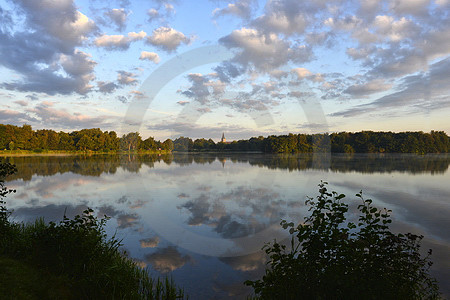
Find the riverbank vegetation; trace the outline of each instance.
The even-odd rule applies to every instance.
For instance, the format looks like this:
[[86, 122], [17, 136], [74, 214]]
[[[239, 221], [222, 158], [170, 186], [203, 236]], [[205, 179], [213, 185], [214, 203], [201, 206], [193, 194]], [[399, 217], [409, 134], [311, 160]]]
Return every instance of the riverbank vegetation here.
[[345, 195], [327, 191], [326, 183], [320, 183], [318, 197], [308, 199], [305, 204], [309, 206], [310, 215], [299, 225], [285, 221], [281, 222], [282, 227], [289, 230], [291, 237], [289, 245], [275, 241], [266, 245], [264, 249], [269, 257], [268, 266], [262, 279], [244, 283], [254, 288], [255, 298], [268, 299], [440, 299], [438, 283], [429, 275], [431, 249], [425, 257], [420, 252], [420, 245], [423, 237], [409, 233], [405, 234], [393, 234], [389, 228], [391, 211], [386, 209], [380, 210], [372, 205], [372, 200], [363, 198], [362, 192], [356, 195], [361, 201], [357, 208], [360, 214], [356, 220], [347, 221], [349, 205], [344, 202]]
[[52, 152], [56, 153], [67, 152], [97, 152], [101, 153], [122, 152], [139, 152], [143, 151], [158, 152], [164, 151], [169, 152], [173, 150], [172, 140], [168, 139], [163, 142], [158, 141], [151, 137], [143, 140], [138, 132], [129, 133], [119, 137], [115, 131], [103, 131], [98, 128], [88, 129], [84, 129], [68, 133], [62, 131], [58, 132], [49, 129], [33, 130], [30, 125], [23, 125], [22, 127], [11, 125], [4, 125], [0, 124], [0, 150], [16, 151], [20, 154], [20, 150], [30, 151], [30, 153], [45, 153]]
[[11, 212], [7, 209], [3, 200], [8, 194], [14, 192], [4, 186], [4, 179], [15, 172], [15, 167], [8, 163], [0, 163], [0, 271], [0, 294], [5, 299], [184, 299], [183, 291], [177, 288], [171, 280], [154, 279], [149, 276], [147, 271], [138, 266], [120, 250], [121, 242], [114, 237], [107, 238], [104, 227], [108, 218], [98, 219], [93, 216], [93, 210], [89, 209], [71, 219], [66, 217], [59, 223], [46, 223], [42, 218], [30, 223], [19, 223], [10, 221]]
[[106, 153], [117, 152], [151, 152], [158, 153], [175, 151], [182, 152], [250, 152], [273, 153], [314, 153], [321, 152], [344, 153], [414, 153], [418, 154], [435, 153], [448, 153], [450, 149], [450, 138], [444, 131], [418, 132], [399, 132], [401, 133], [364, 131], [352, 133], [348, 132], [316, 134], [294, 134], [265, 137], [261, 136], [239, 141], [215, 143], [212, 139], [206, 139], [202, 138], [193, 140], [187, 137], [180, 137], [174, 140], [168, 139], [162, 142], [150, 137], [143, 139], [138, 132], [129, 133], [119, 137], [115, 131], [103, 131], [98, 128], [68, 132], [58, 132], [48, 129], [33, 130], [30, 125], [17, 126], [0, 124], [0, 150], [4, 151], [0, 154], [15, 153], [59, 153], [58, 151], [75, 153], [86, 152]]

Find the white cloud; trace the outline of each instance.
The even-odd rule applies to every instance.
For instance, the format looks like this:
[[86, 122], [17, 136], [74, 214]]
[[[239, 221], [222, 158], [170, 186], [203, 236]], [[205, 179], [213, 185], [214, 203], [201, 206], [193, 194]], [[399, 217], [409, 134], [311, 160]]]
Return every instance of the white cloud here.
[[231, 15], [239, 17], [244, 19], [248, 19], [251, 17], [253, 0], [239, 0], [241, 1], [237, 1], [234, 3], [228, 3], [228, 5], [224, 8], [217, 8], [213, 11], [213, 15], [216, 17], [224, 16], [227, 15]]
[[293, 72], [297, 75], [299, 79], [303, 79], [312, 75], [312, 74], [308, 69], [304, 68], [295, 68], [291, 71]]
[[160, 58], [158, 54], [153, 52], [142, 51], [139, 58], [141, 60], [148, 60], [152, 61], [157, 64], [158, 63], [160, 62]]
[[[93, 69], [96, 63], [90, 59], [88, 54], [77, 50], [76, 47], [84, 45], [89, 36], [97, 30], [95, 23], [82, 13], [77, 10], [72, 0], [54, 1], [39, 0], [33, 1], [18, 0], [14, 2], [17, 6], [16, 16], [23, 21], [20, 26], [2, 26], [0, 30], [0, 54], [2, 58], [0, 65], [14, 71], [20, 75], [8, 82], [0, 83], [1, 87], [11, 90], [38, 92], [50, 94], [70, 94], [74, 92], [85, 95], [92, 87], [89, 82], [94, 78]], [[81, 66], [75, 66], [78, 62]]]
[[[430, 66], [429, 72], [422, 72], [418, 74], [404, 77], [397, 91], [386, 95], [366, 104], [359, 105], [340, 112], [333, 113], [332, 116], [337, 116], [350, 117], [380, 110], [389, 110], [393, 112], [392, 108], [408, 108], [412, 111], [435, 110], [439, 110], [450, 107], [450, 88], [448, 84], [448, 79], [450, 75], [450, 57], [437, 62]], [[404, 114], [405, 110], [399, 109], [397, 114]]]
[[138, 75], [130, 72], [122, 71], [118, 71], [118, 83], [122, 85], [133, 85], [137, 83], [137, 80], [136, 77]]
[[427, 12], [427, 6], [430, 4], [430, 0], [395, 0], [390, 3], [391, 8], [399, 15], [411, 14], [418, 15], [426, 14]]
[[299, 14], [290, 18], [286, 14], [273, 13], [273, 14], [261, 16], [254, 21], [255, 26], [259, 28], [264, 31], [266, 31], [278, 33], [282, 33], [287, 35], [291, 35], [295, 33], [300, 34], [304, 32], [308, 24], [308, 22], [302, 14]]
[[159, 17], [159, 13], [156, 9], [152, 8], [147, 11], [147, 15], [149, 16], [149, 22], [150, 22], [154, 19], [155, 19]]
[[403, 40], [405, 38], [410, 37], [415, 35], [416, 31], [415, 27], [412, 21], [407, 19], [404, 17], [396, 21], [394, 19], [392, 16], [380, 15], [375, 18], [374, 22], [374, 26], [376, 29], [378, 34], [385, 36], [391, 41], [396, 42]]
[[152, 35], [147, 38], [147, 42], [152, 45], [161, 49], [168, 52], [172, 52], [176, 50], [182, 43], [187, 44], [191, 43], [193, 39], [192, 37], [187, 37], [181, 32], [169, 27], [159, 27], [153, 31]]
[[72, 78], [77, 81], [78, 86], [77, 91], [78, 93], [83, 94], [89, 91], [93, 86], [89, 82], [95, 79], [94, 68], [97, 63], [91, 59], [91, 55], [88, 54], [79, 50], [75, 50], [75, 53], [71, 55], [67, 55], [61, 54], [60, 59], [60, 63], [66, 73]]
[[121, 31], [126, 28], [126, 23], [128, 15], [128, 13], [123, 8], [117, 9], [115, 8], [105, 12], [105, 16], [109, 17], [112, 22], [116, 25], [117, 29], [117, 30]]
[[147, 34], [143, 31], [137, 32], [139, 33], [133, 32], [129, 32], [127, 36], [121, 35], [103, 35], [95, 39], [94, 44], [99, 47], [103, 47], [109, 50], [127, 50], [130, 46], [131, 43], [145, 38]]
[[302, 45], [299, 46], [293, 45], [289, 41], [280, 39], [276, 34], [265, 34], [255, 29], [243, 28], [239, 30], [235, 30], [229, 35], [224, 37], [219, 40], [223, 45], [229, 48], [236, 48], [241, 49], [241, 52], [237, 53], [234, 60], [245, 66], [249, 63], [251, 63], [260, 70], [269, 71], [279, 67], [285, 64], [289, 61], [302, 62], [307, 61], [311, 59], [311, 54], [310, 49]]

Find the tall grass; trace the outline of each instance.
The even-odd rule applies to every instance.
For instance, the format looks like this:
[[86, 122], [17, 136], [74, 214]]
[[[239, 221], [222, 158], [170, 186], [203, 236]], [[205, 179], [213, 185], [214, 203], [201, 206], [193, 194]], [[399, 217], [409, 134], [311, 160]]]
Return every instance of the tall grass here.
[[0, 294], [5, 299], [185, 299], [183, 290], [177, 288], [172, 280], [167, 278], [163, 280], [150, 277], [147, 271], [138, 266], [133, 260], [120, 250], [121, 243], [116, 237], [108, 238], [104, 229], [107, 220], [106, 216], [100, 219], [94, 217], [92, 209], [88, 209], [71, 219], [66, 217], [58, 223], [53, 222], [47, 223], [42, 219], [38, 219], [31, 223], [25, 223], [11, 222], [9, 217], [11, 212], [7, 210], [3, 198], [10, 192], [3, 184], [3, 178], [15, 170], [4, 171], [4, 164], [0, 164], [0, 184], [2, 192], [0, 196], [0, 271]]

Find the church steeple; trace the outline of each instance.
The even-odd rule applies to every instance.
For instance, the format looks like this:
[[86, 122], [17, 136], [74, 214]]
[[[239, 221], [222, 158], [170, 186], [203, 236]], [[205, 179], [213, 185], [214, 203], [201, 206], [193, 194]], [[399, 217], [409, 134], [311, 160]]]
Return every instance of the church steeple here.
[[226, 142], [226, 137], [225, 139], [224, 132], [222, 135], [221, 142], [224, 143]]

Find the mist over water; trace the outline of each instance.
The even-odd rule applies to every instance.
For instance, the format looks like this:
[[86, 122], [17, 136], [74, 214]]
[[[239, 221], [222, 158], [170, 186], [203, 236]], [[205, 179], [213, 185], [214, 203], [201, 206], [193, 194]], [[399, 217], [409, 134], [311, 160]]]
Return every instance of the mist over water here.
[[243, 285], [244, 280], [260, 277], [264, 271], [266, 258], [261, 249], [265, 242], [287, 238], [279, 225], [281, 219], [301, 222], [308, 211], [304, 204], [307, 196], [317, 196], [317, 184], [322, 180], [329, 182], [329, 189], [346, 194], [346, 200], [355, 208], [359, 203], [354, 195], [362, 189], [366, 198], [371, 198], [378, 207], [385, 207], [393, 211], [393, 230], [425, 235], [421, 250], [433, 249], [432, 275], [436, 276], [445, 294], [450, 296], [450, 263], [447, 258], [450, 251], [450, 189], [449, 154], [423, 156], [394, 154], [386, 155], [317, 155], [209, 154], [175, 154], [171, 155], [130, 155], [50, 156], [10, 157], [4, 159], [17, 165], [18, 172], [7, 180], [8, 187], [17, 189], [17, 193], [7, 197], [8, 208], [14, 209], [13, 218], [17, 221], [30, 221], [42, 216], [48, 221], [62, 219], [64, 212], [70, 217], [91, 206], [99, 216], [111, 216], [107, 229], [108, 233], [123, 239], [124, 249], [143, 266], [156, 276], [171, 276], [193, 298], [243, 298], [252, 291]]

